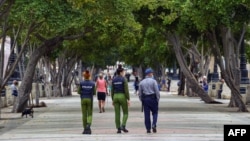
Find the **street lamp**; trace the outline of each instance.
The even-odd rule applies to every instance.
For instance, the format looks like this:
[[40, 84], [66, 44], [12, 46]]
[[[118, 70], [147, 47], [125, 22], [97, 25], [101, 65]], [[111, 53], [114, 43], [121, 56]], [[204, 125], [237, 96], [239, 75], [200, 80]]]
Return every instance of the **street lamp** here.
[[249, 84], [248, 71], [246, 68], [246, 61], [245, 48], [244, 39], [241, 44], [240, 51], [240, 64], [241, 78], [241, 84]]
[[212, 79], [211, 77], [212, 82], [218, 82], [219, 81], [219, 77], [217, 63], [215, 59], [214, 62], [214, 71], [212, 75]]
[[[246, 68], [246, 60], [245, 49], [244, 36], [243, 39], [241, 43], [240, 52], [240, 67], [241, 75], [240, 84], [249, 84], [248, 71]], [[246, 88], [244, 87], [240, 87], [240, 92], [241, 94], [245, 94], [246, 92]]]

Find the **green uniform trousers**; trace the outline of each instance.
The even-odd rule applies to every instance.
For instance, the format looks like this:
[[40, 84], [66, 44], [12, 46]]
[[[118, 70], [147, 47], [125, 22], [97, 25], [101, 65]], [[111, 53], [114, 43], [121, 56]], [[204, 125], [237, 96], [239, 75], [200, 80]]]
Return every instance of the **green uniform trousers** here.
[[121, 108], [123, 112], [122, 125], [122, 126], [126, 126], [126, 124], [128, 117], [128, 105], [127, 100], [125, 96], [125, 94], [119, 93], [115, 93], [114, 96], [113, 100], [115, 112], [115, 118], [116, 128], [120, 128], [121, 126], [121, 119], [120, 121], [121, 114], [120, 110]]
[[87, 124], [91, 125], [92, 121], [93, 107], [92, 99], [90, 98], [82, 98], [81, 101], [82, 114], [83, 128], [85, 129]]

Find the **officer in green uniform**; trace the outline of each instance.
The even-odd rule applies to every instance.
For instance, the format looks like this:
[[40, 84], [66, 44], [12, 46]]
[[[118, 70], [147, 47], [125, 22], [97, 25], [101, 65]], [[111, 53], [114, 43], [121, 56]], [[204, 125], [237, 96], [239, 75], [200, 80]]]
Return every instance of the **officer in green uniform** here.
[[86, 70], [83, 74], [84, 80], [80, 82], [80, 85], [78, 90], [78, 94], [80, 94], [81, 101], [82, 115], [83, 127], [84, 129], [83, 134], [91, 134], [91, 129], [90, 127], [92, 122], [93, 106], [93, 95], [95, 95], [96, 91], [95, 87], [95, 83], [94, 82], [90, 80], [90, 76], [91, 76], [88, 70]]
[[[117, 75], [112, 81], [112, 87], [111, 96], [113, 103], [113, 104], [115, 111], [115, 122], [117, 130], [117, 133], [121, 133], [121, 131], [122, 131], [126, 133], [129, 131], [126, 128], [126, 124], [128, 117], [128, 107], [130, 104], [130, 97], [128, 87], [128, 83], [124, 76], [124, 70], [121, 65], [119, 65], [117, 71], [116, 70]], [[120, 119], [121, 115], [120, 109], [122, 109], [123, 112], [122, 123]]]

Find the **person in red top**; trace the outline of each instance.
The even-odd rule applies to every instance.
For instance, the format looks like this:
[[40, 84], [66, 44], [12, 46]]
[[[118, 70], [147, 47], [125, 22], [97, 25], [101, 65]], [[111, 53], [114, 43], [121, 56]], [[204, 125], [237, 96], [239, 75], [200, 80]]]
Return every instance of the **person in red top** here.
[[100, 72], [99, 77], [96, 81], [97, 96], [99, 109], [100, 112], [99, 113], [105, 112], [105, 101], [107, 93], [107, 83], [105, 79], [103, 78], [103, 74], [101, 73]]

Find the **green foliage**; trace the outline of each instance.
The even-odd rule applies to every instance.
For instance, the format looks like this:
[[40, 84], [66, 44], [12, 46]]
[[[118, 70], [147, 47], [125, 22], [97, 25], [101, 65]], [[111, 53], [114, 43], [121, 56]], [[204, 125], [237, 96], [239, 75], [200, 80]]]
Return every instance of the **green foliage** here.
[[[132, 13], [134, 7], [134, 3], [130, 1], [118, 0], [114, 1], [112, 0], [92, 1], [76, 0], [72, 1], [68, 0], [78, 9], [89, 9], [87, 13], [84, 17], [88, 18], [89, 23], [93, 28], [94, 30], [89, 37], [82, 42], [82, 47], [86, 46], [95, 55], [92, 57], [90, 57], [92, 62], [95, 64], [113, 63], [117, 60], [124, 58], [120, 55], [119, 55], [122, 49], [122, 46], [130, 46], [136, 43], [136, 38], [140, 35], [141, 25], [136, 22]], [[83, 57], [88, 59], [89, 57]], [[86, 59], [84, 60], [90, 60]]]
[[177, 4], [171, 1], [150, 1], [152, 0], [140, 1], [138, 0], [138, 5], [137, 9], [133, 12], [135, 16], [135, 19], [142, 24], [143, 28], [142, 33], [142, 37], [137, 40], [139, 40], [136, 46], [137, 46], [135, 52], [137, 58], [131, 59], [129, 60], [137, 60], [138, 64], [141, 64], [145, 66], [152, 66], [157, 67], [159, 63], [160, 64], [164, 64], [171, 67], [173, 64], [175, 57], [173, 50], [171, 48], [166, 42], [165, 34], [166, 30], [167, 30], [171, 31], [171, 27], [173, 29], [175, 23], [174, 23], [178, 17], [177, 16], [177, 12], [172, 12], [173, 10], [173, 5]]
[[249, 0], [212, 0], [208, 1], [198, 0], [188, 0], [183, 7], [182, 15], [189, 17], [190, 21], [194, 23], [199, 31], [204, 31], [208, 29], [212, 29], [218, 26], [223, 25], [229, 27], [233, 27], [239, 23], [240, 23], [240, 26], [249, 19], [249, 11], [243, 10], [247, 8], [246, 5], [249, 5]]
[[59, 55], [66, 50], [70, 51], [75, 50], [77, 55], [82, 56], [82, 59], [88, 60], [96, 64], [104, 64], [108, 62], [113, 63], [115, 59], [122, 58], [118, 55], [120, 45], [130, 45], [136, 43], [136, 38], [140, 35], [141, 25], [134, 20], [134, 16], [131, 11], [136, 5], [131, 1], [116, 0], [118, 1], [108, 0], [99, 1], [91, 0], [41, 0], [29, 1], [17, 0], [11, 11], [10, 18], [13, 28], [17, 29], [22, 24], [21, 38], [25, 37], [30, 25], [34, 25], [35, 27], [30, 36], [31, 38], [30, 42], [39, 45], [40, 41], [37, 40], [36, 34], [40, 34], [47, 39], [53, 37], [61, 35], [71, 35], [78, 34], [87, 29], [91, 31], [82, 38], [78, 40], [68, 42], [67, 40], [58, 48], [50, 54], [46, 54], [55, 59]]
[[39, 42], [35, 36], [36, 34], [40, 34], [46, 39], [60, 35], [64, 35], [73, 34], [83, 30], [83, 27], [79, 26], [81, 25], [76, 23], [81, 20], [81, 24], [87, 22], [79, 17], [82, 12], [72, 8], [72, 6], [65, 0], [36, 0], [32, 1], [20, 0], [16, 0], [14, 4], [9, 17], [10, 25], [17, 30], [21, 25], [21, 34], [20, 39], [26, 36], [27, 32], [30, 28], [31, 24], [33, 29], [32, 29], [30, 37], [31, 37], [30, 43], [35, 44], [39, 44]]
[[154, 65], [156, 61], [162, 64], [172, 65], [174, 57], [172, 46], [166, 43], [166, 33], [171, 32], [177, 32], [190, 41], [195, 42], [201, 39], [204, 32], [222, 25], [230, 27], [237, 32], [242, 28], [242, 23], [248, 23], [250, 18], [249, 7], [250, 0], [212, 0], [208, 1], [202, 0], [131, 0], [77, 0], [36, 0], [32, 1], [20, 0], [16, 0], [15, 4], [11, 10], [9, 21], [12, 27], [16, 29], [22, 24], [22, 38], [27, 34], [27, 30], [31, 24], [35, 24], [36, 26], [31, 35], [31, 42], [37, 44], [41, 43], [36, 38], [35, 34], [39, 34], [46, 38], [53, 37], [60, 35], [74, 35], [88, 29], [92, 31], [79, 40], [69, 41], [65, 41], [52, 55], [54, 59], [64, 50], [74, 51], [78, 55], [84, 60], [96, 64], [104, 65], [107, 63], [113, 63], [117, 60], [125, 61], [127, 64], [134, 65], [144, 64], [145, 66]]

